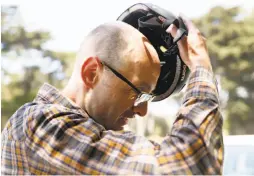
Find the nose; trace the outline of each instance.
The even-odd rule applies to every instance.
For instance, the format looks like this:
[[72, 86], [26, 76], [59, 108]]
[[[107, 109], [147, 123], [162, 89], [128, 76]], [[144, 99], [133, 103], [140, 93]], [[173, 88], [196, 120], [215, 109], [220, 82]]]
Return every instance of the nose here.
[[134, 113], [139, 115], [140, 116], [145, 116], [147, 113], [147, 102], [143, 102], [145, 103], [141, 103], [135, 106], [135, 104], [133, 107], [133, 111]]

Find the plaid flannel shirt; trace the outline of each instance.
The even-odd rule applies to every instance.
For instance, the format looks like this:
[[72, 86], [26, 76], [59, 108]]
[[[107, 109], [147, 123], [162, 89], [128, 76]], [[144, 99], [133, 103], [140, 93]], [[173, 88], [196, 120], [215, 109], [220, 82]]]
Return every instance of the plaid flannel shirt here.
[[219, 108], [217, 86], [213, 74], [204, 68], [198, 67], [191, 75], [182, 105], [170, 133], [166, 136], [161, 144], [156, 143], [148, 140], [144, 137], [136, 135], [128, 131], [123, 131], [119, 132], [107, 130], [91, 118], [81, 109], [72, 103], [55, 88], [47, 84], [43, 85], [34, 101], [26, 104], [16, 111], [6, 125], [2, 133], [2, 154], [1, 158], [2, 174], [13, 174], [17, 175], [26, 174], [30, 175], [65, 174], [157, 174], [222, 174], [223, 154], [222, 118]]

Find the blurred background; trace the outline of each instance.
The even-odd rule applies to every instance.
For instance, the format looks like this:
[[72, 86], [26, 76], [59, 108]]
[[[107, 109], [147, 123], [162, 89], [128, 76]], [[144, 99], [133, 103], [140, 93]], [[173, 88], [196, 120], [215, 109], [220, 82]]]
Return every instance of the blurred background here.
[[[133, 4], [139, 2], [150, 2], [167, 9], [177, 15], [181, 12], [191, 18], [207, 39], [207, 43], [214, 70], [219, 83], [221, 107], [223, 113], [224, 123], [223, 135], [247, 135], [254, 134], [254, 10], [254, 1], [250, 0], [231, 0], [226, 1], [216, 0], [209, 0], [203, 1], [195, 0], [189, 1], [185, 0], [169, 1], [162, 0], [140, 1], [131, 0], [127, 1], [116, 1], [114, 0], [102, 1], [95, 0], [88, 3], [82, 3], [82, 1], [67, 1], [63, 2], [57, 1], [4, 1], [1, 7], [1, 101], [1, 124], [2, 130], [9, 117], [24, 103], [32, 101], [41, 85], [46, 81], [61, 90], [65, 85], [71, 73], [76, 52], [85, 35], [93, 28], [102, 23], [115, 20], [124, 10]], [[150, 103], [149, 106], [147, 117], [143, 118], [137, 118], [129, 122], [125, 129], [135, 131], [138, 135], [142, 135], [159, 142], [169, 132], [181, 102], [182, 94], [181, 94], [156, 103]], [[252, 146], [252, 154], [254, 153]]]

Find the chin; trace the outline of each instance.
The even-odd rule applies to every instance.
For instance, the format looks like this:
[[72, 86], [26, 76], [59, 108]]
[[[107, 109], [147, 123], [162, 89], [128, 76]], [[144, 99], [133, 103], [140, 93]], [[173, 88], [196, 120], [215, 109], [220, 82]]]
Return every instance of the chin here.
[[123, 126], [119, 126], [117, 127], [113, 127], [107, 128], [107, 130], [120, 131], [121, 131], [125, 128]]
[[121, 131], [125, 128], [123, 127], [116, 127], [113, 129], [111, 130], [117, 131]]

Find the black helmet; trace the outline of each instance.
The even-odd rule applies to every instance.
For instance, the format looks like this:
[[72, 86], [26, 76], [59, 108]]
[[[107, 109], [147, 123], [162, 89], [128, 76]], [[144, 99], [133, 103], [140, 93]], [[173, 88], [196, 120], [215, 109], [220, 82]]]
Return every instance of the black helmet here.
[[[117, 20], [125, 22], [131, 25], [137, 29], [146, 36], [156, 50], [159, 56], [161, 67], [161, 72], [155, 89], [153, 92], [156, 96], [152, 101], [159, 101], [164, 99], [173, 94], [180, 92], [185, 85], [189, 76], [190, 71], [186, 64], [182, 60], [180, 56], [177, 44], [177, 41], [181, 39], [185, 35], [187, 35], [187, 29], [184, 24], [181, 18], [177, 18], [170, 12], [155, 5], [146, 3], [139, 3], [130, 7], [119, 16]], [[178, 28], [176, 37], [174, 38], [165, 31], [173, 22]]]

